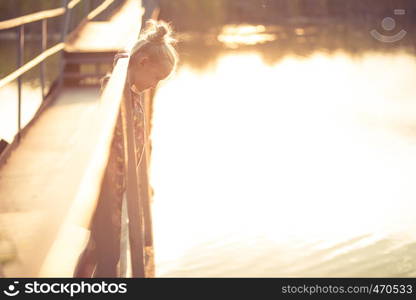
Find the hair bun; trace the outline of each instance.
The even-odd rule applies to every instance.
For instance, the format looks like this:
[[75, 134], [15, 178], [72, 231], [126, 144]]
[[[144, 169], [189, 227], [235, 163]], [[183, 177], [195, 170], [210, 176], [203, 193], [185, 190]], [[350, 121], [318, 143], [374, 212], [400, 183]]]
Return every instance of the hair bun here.
[[147, 40], [152, 43], [164, 43], [165, 41], [165, 37], [170, 34], [171, 31], [167, 24], [163, 22], [156, 22], [153, 20], [147, 21], [147, 25], [149, 29], [147, 37]]

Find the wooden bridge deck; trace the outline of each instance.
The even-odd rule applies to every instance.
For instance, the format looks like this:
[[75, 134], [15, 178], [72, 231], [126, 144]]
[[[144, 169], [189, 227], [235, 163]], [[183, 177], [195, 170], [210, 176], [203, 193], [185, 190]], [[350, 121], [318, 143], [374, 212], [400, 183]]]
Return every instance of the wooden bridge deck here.
[[77, 31], [70, 35], [65, 45], [65, 51], [68, 53], [90, 53], [117, 52], [123, 50], [126, 46], [126, 41], [130, 41], [132, 36], [138, 37], [141, 24], [141, 12], [140, 1], [127, 1], [116, 14], [115, 14], [107, 21], [89, 21]]
[[[15, 256], [11, 263], [4, 265], [3, 272], [5, 277], [35, 277], [39, 276], [42, 265], [74, 201], [76, 192], [79, 190], [84, 172], [91, 157], [92, 149], [97, 143], [95, 133], [100, 123], [96, 119], [96, 113], [100, 106], [99, 88], [95, 87], [64, 87], [57, 99], [44, 111], [23, 137], [19, 145], [12, 153], [0, 170], [0, 258], [12, 249]], [[140, 1], [130, 0], [107, 22], [89, 22], [68, 39], [65, 49], [67, 53], [117, 52], [136, 39], [140, 30], [141, 14]], [[71, 237], [75, 240], [86, 240], [90, 231], [80, 231], [71, 232]], [[72, 274], [60, 274], [60, 276], [72, 276]], [[61, 258], [65, 258], [64, 252]]]
[[47, 108], [23, 138], [20, 145], [14, 151], [0, 172], [0, 227], [4, 230], [3, 234], [16, 248], [16, 258], [13, 263], [6, 265], [4, 272], [7, 277], [32, 276], [37, 276], [42, 262], [56, 235], [69, 209], [79, 187], [92, 150], [96, 141], [93, 132], [96, 112], [99, 107], [99, 90], [95, 88], [65, 89], [51, 107]]

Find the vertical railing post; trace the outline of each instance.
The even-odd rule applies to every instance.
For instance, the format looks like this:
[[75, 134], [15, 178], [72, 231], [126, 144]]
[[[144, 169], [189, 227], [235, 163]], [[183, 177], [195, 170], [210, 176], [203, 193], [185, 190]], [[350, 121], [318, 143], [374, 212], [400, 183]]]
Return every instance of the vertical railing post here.
[[145, 247], [153, 247], [152, 224], [152, 217], [150, 205], [150, 192], [149, 187], [148, 170], [147, 151], [145, 148], [142, 160], [139, 167], [139, 176], [140, 180], [139, 184], [141, 197], [143, 204], [144, 213], [145, 231]]
[[[141, 201], [143, 208], [144, 235], [145, 255], [145, 262], [147, 274], [150, 278], [154, 276], [154, 259], [153, 236], [152, 216], [151, 203], [151, 193], [148, 176], [148, 170], [147, 151], [145, 148], [143, 155], [141, 163], [139, 167], [139, 185]], [[146, 147], [146, 145], [143, 146]]]
[[133, 108], [132, 99], [129, 88], [126, 83], [124, 91], [124, 95], [122, 103], [122, 111], [123, 135], [125, 140], [126, 158], [126, 191], [127, 205], [129, 224], [129, 236], [132, 271], [132, 276], [141, 278], [145, 277], [144, 246], [144, 234], [143, 213], [138, 186], [137, 162], [135, 150], [134, 122], [133, 117]]
[[95, 63], [95, 69], [94, 67], [95, 71], [95, 77], [96, 75], [99, 79], [101, 70], [101, 64], [99, 63]]
[[[42, 32], [41, 36], [42, 40], [41, 43], [42, 53], [46, 50], [47, 46], [47, 19], [43, 19], [42, 22]], [[41, 87], [42, 101], [44, 101], [45, 97], [45, 64], [43, 60], [40, 65], [40, 79]]]
[[64, 22], [62, 27], [61, 38], [61, 42], [64, 42], [65, 40], [66, 35], [68, 31], [69, 24], [70, 18], [70, 11], [68, 6], [69, 2], [69, 0], [62, 0], [63, 7], [65, 8], [64, 18]]
[[143, 130], [144, 144], [144, 152], [139, 167], [139, 172], [141, 196], [143, 200], [144, 217], [145, 229], [145, 243], [146, 247], [153, 247], [152, 222], [152, 216], [150, 204], [151, 194], [149, 181], [148, 174], [148, 161], [150, 149], [150, 142], [148, 141], [150, 133], [150, 108], [150, 104], [152, 100], [152, 91], [148, 91], [141, 97], [143, 112], [144, 126]]
[[[17, 65], [19, 69], [23, 64], [24, 58], [24, 25], [22, 25], [18, 27], [18, 38], [17, 40], [18, 44], [18, 48], [17, 50], [18, 54]], [[17, 125], [17, 140], [20, 141], [21, 135], [21, 117], [22, 95], [22, 76], [18, 76], [18, 113], [17, 120], [18, 118]]]
[[[68, 7], [69, 1], [70, 0], [62, 0], [63, 7], [65, 8], [64, 18], [64, 22], [62, 27], [61, 38], [61, 42], [65, 42], [65, 40], [68, 30], [70, 18], [70, 11]], [[60, 67], [59, 82], [58, 86], [61, 86], [63, 82], [64, 71], [65, 65], [65, 60], [64, 53], [62, 53], [61, 56]]]
[[91, 1], [89, 0], [85, 0], [84, 5], [84, 17], [86, 17], [89, 13], [91, 9]]

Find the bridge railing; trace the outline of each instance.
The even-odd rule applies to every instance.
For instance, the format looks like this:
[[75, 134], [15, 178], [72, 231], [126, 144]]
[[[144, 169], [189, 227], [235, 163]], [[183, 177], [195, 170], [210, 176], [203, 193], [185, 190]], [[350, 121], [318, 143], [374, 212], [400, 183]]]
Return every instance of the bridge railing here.
[[[22, 76], [27, 72], [40, 65], [39, 79], [41, 88], [42, 103], [44, 103], [51, 90], [46, 91], [45, 82], [45, 61], [53, 55], [61, 52], [64, 48], [64, 43], [70, 27], [71, 13], [75, 7], [83, 1], [89, 4], [84, 6], [86, 16], [77, 24], [74, 27], [78, 28], [88, 21], [96, 17], [109, 7], [119, 0], [105, 0], [99, 5], [95, 7], [91, 4], [91, 0], [62, 0], [64, 5], [59, 8], [42, 11], [3, 21], [0, 22], [0, 31], [7, 30], [16, 30], [17, 42], [17, 69], [6, 76], [0, 79], [0, 89], [17, 79], [17, 128], [15, 137], [13, 142], [19, 142], [21, 136], [22, 126]], [[29, 61], [24, 64], [25, 38], [25, 26], [35, 22], [41, 22], [41, 53]], [[47, 49], [48, 33], [48, 20], [62, 15], [64, 19], [61, 29], [60, 38], [58, 43]], [[51, 88], [60, 87], [62, 83], [64, 63], [62, 55], [59, 64], [58, 77]], [[0, 162], [4, 154], [0, 153]], [[44, 106], [45, 105], [41, 105], [38, 111]], [[7, 149], [2, 152], [6, 152]]]
[[[91, 124], [98, 140], [95, 144], [75, 198], [61, 226], [51, 247], [46, 255], [39, 273], [39, 277], [118, 277], [126, 276], [127, 268], [121, 257], [130, 254], [131, 276], [136, 277], [152, 276], [153, 255], [152, 250], [153, 243], [150, 204], [150, 189], [147, 172], [150, 149], [148, 140], [150, 131], [151, 102], [154, 92], [147, 92], [140, 96], [133, 95], [126, 81], [128, 71], [128, 59], [121, 58], [116, 62], [110, 78], [101, 96], [96, 124]], [[128, 218], [128, 235], [124, 235], [130, 245], [121, 247], [123, 237], [121, 228]], [[127, 208], [127, 216], [121, 217], [122, 207], [123, 201]], [[54, 16], [62, 11], [54, 10], [47, 16]], [[95, 248], [92, 260], [89, 256], [91, 248]], [[138, 104], [141, 108], [141, 114], [133, 107]], [[86, 266], [91, 263], [94, 267], [90, 270]], [[89, 14], [92, 19], [97, 10]], [[134, 41], [138, 36], [131, 36]], [[15, 78], [24, 73], [17, 73]], [[90, 248], [92, 240], [95, 244]], [[22, 72], [23, 65], [18, 71]], [[24, 24], [15, 22], [19, 26]], [[139, 134], [143, 139], [138, 139]], [[66, 7], [70, 7], [68, 1]], [[43, 61], [41, 56], [39, 62]], [[114, 219], [118, 220], [115, 224]]]
[[[112, 246], [121, 244], [111, 233], [114, 223], [112, 214], [117, 213], [108, 209], [114, 204], [121, 203], [119, 185], [124, 185], [128, 209], [132, 267], [133, 269], [132, 275], [136, 277], [145, 277], [144, 270], [144, 235], [143, 212], [139, 188], [138, 165], [136, 153], [132, 100], [125, 85], [128, 65], [128, 60], [120, 59], [116, 65], [100, 99], [99, 122], [96, 126], [96, 132], [98, 136], [90, 161], [83, 176], [79, 190], [67, 217], [59, 232], [57, 237], [44, 262], [40, 275], [47, 277], [69, 277], [73, 275], [92, 278], [93, 274], [84, 271], [79, 274], [73, 274], [79, 264], [100, 264], [99, 269], [113, 269], [105, 274], [95, 274], [104, 277], [116, 277], [114, 266], [104, 266], [118, 260], [119, 252]], [[80, 261], [81, 254], [86, 251], [87, 246], [91, 233], [97, 245], [94, 245], [95, 251], [87, 261]], [[98, 214], [104, 215], [99, 225], [99, 232], [91, 232], [91, 228], [100, 206], [104, 207]], [[103, 237], [104, 243], [100, 243], [97, 234]], [[107, 253], [100, 262], [100, 253]], [[116, 180], [121, 177], [125, 184]], [[122, 147], [122, 151], [116, 151], [118, 147]], [[117, 207], [121, 209], [121, 204]]]
[[[128, 59], [119, 59], [106, 86], [100, 99], [99, 122], [95, 128], [98, 139], [92, 154], [93, 159], [89, 163], [82, 179], [80, 188], [68, 215], [61, 228], [54, 243], [47, 256], [40, 273], [41, 277], [121, 277], [126, 276], [125, 264], [123, 267], [122, 257], [130, 253], [131, 277], [148, 277], [153, 275], [153, 248], [152, 225], [150, 205], [150, 189], [147, 170], [150, 150], [148, 140], [149, 128], [146, 124], [150, 123], [152, 92], [146, 92], [140, 97], [133, 95], [126, 80], [128, 71]], [[122, 246], [122, 204], [124, 200], [127, 208], [128, 234], [129, 248]], [[134, 109], [135, 104], [141, 106], [140, 114]], [[142, 121], [142, 126], [136, 126]], [[141, 141], [138, 136], [144, 137]]]

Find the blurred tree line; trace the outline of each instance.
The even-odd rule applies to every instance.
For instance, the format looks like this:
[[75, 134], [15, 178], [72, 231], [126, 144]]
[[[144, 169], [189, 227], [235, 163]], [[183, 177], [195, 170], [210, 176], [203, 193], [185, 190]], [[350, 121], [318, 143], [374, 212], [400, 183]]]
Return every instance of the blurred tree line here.
[[226, 3], [230, 0], [175, 0], [160, 0], [160, 18], [171, 22], [177, 30], [205, 30], [217, 25], [223, 24], [227, 17]]
[[50, 9], [60, 7], [62, 4], [62, 0], [4, 0], [0, 0], [0, 20], [5, 20], [21, 16], [27, 14], [47, 9]]
[[258, 23], [275, 24], [291, 22], [321, 22], [334, 21], [360, 23], [374, 22], [381, 17], [393, 16], [393, 9], [405, 9], [407, 22], [414, 22], [416, 18], [416, 0], [411, 0], [161, 0], [161, 18], [172, 22], [177, 30], [206, 30], [212, 27], [230, 23]]
[[[416, 22], [416, 0], [160, 0], [161, 12], [160, 17], [165, 20], [171, 21], [177, 30], [187, 30], [204, 31], [224, 24], [235, 23], [256, 23], [277, 24], [281, 23], [317, 21], [324, 22], [329, 20], [355, 22], [353, 23], [373, 22], [381, 17], [393, 16], [393, 10], [397, 8], [406, 9], [406, 22]], [[47, 9], [57, 8], [63, 6], [64, 0], [0, 0], [0, 21]], [[75, 24], [84, 16], [87, 9], [98, 6], [104, 0], [84, 0], [73, 10], [71, 23]], [[59, 17], [52, 20], [49, 29], [59, 32], [61, 21]], [[26, 27], [27, 32], [39, 32], [40, 27], [35, 24]]]

